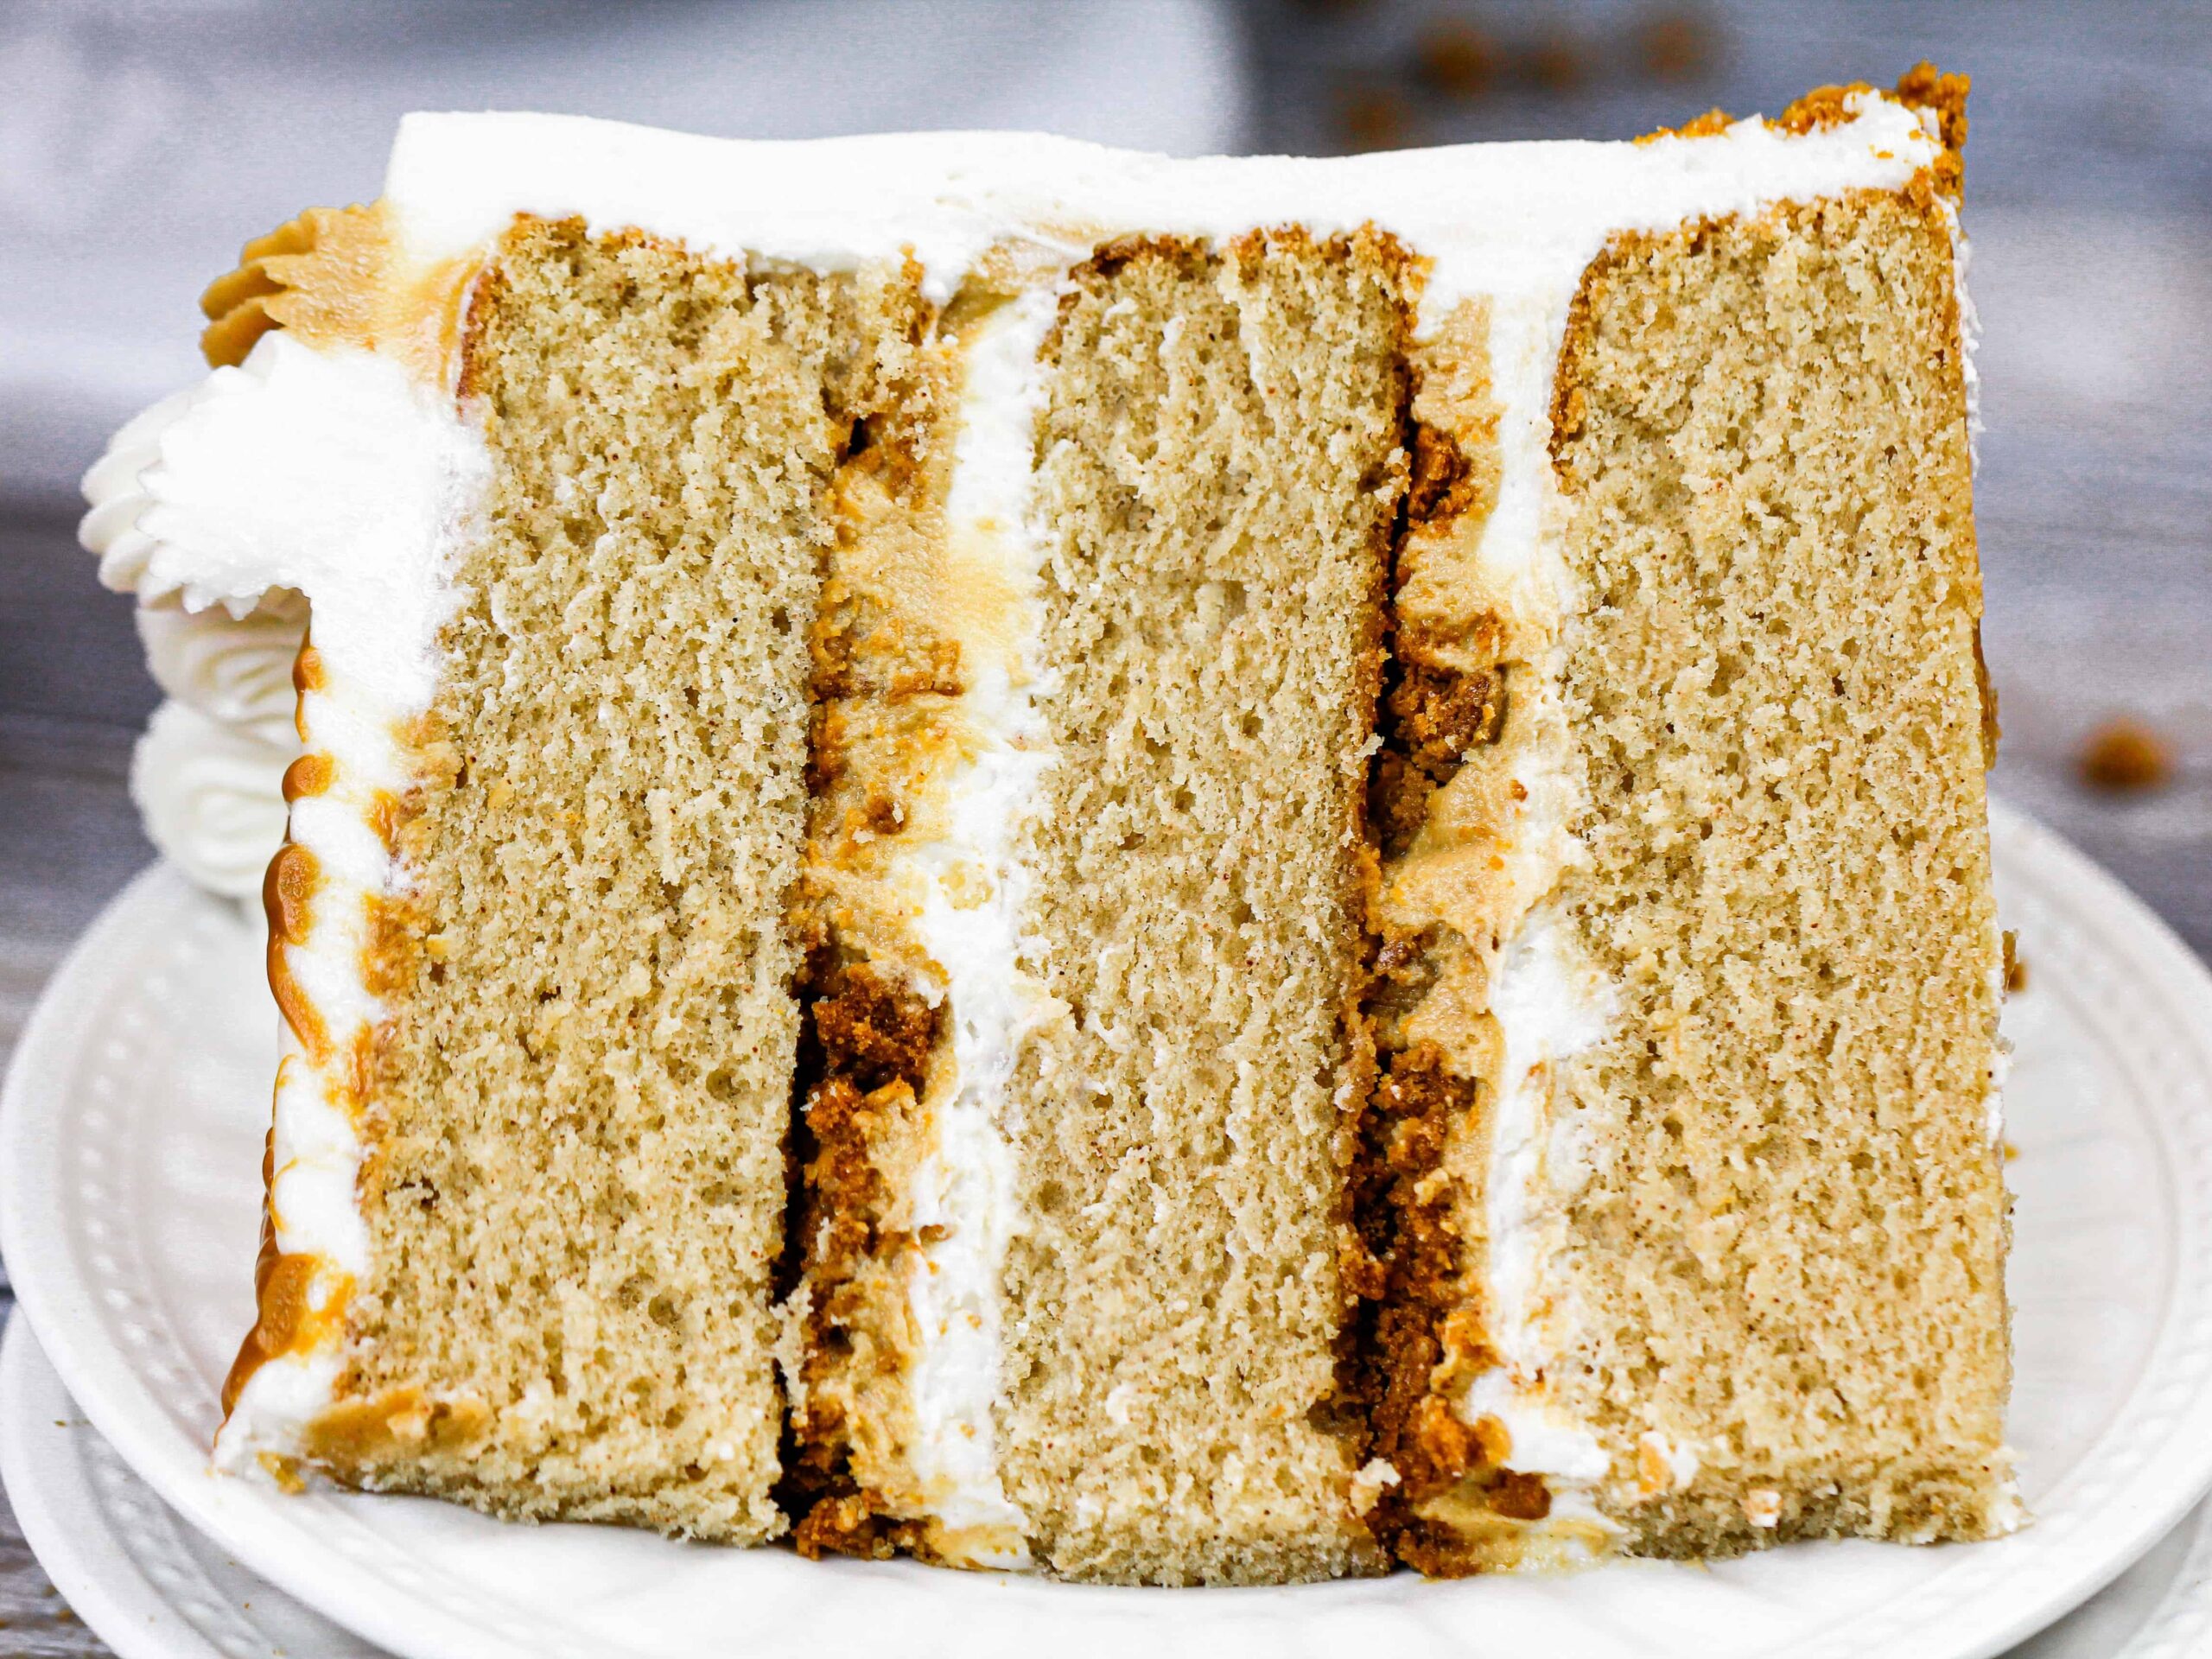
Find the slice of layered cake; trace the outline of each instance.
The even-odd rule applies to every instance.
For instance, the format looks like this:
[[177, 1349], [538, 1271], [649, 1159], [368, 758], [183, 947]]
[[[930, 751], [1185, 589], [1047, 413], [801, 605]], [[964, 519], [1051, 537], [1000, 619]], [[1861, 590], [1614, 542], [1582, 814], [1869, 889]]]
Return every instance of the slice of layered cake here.
[[289, 836], [268, 879], [270, 978], [284, 1014], [257, 1321], [230, 1380], [219, 1464], [452, 1497], [513, 1517], [620, 1520], [702, 1537], [1160, 1584], [1249, 1582], [1731, 1552], [1795, 1536], [1976, 1538], [2010, 1529], [2004, 1197], [1993, 1135], [2000, 950], [1989, 889], [1958, 193], [1963, 84], [1920, 70], [1898, 90], [1816, 93], [1777, 123], [1707, 121], [1636, 145], [1507, 145], [1334, 161], [1164, 161], [1046, 139], [967, 136], [740, 145], [542, 116], [411, 117], [378, 204], [296, 220], [209, 292], [211, 376], [97, 474], [88, 538], [145, 604], [198, 612], [307, 596]]

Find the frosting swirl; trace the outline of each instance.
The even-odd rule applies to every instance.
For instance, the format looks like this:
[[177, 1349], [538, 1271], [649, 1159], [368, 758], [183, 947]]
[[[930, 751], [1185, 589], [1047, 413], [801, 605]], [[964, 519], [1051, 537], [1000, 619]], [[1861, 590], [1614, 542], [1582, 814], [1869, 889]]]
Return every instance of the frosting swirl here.
[[281, 780], [298, 746], [271, 741], [248, 726], [227, 725], [174, 698], [158, 708], [134, 751], [129, 787], [151, 841], [199, 885], [219, 894], [245, 899], [258, 892], [267, 864], [284, 839], [287, 815]]
[[308, 620], [306, 601], [289, 589], [274, 589], [245, 618], [237, 620], [218, 607], [194, 613], [170, 607], [143, 606], [137, 614], [137, 628], [152, 677], [168, 696], [223, 724], [281, 747], [292, 743], [296, 696], [290, 674]]
[[211, 595], [216, 602], [189, 609], [180, 583], [159, 573], [175, 556], [148, 523], [158, 505], [165, 445], [178, 428], [211, 402], [234, 396], [255, 384], [243, 371], [225, 370], [149, 408], [120, 430], [82, 481], [88, 510], [79, 524], [79, 541], [99, 559], [99, 580], [111, 589], [138, 594], [137, 628], [151, 675], [167, 696], [134, 751], [130, 787], [149, 838], [199, 885], [221, 895], [250, 898], [285, 831], [283, 771], [297, 751], [291, 668], [308, 622], [308, 601], [288, 587]]

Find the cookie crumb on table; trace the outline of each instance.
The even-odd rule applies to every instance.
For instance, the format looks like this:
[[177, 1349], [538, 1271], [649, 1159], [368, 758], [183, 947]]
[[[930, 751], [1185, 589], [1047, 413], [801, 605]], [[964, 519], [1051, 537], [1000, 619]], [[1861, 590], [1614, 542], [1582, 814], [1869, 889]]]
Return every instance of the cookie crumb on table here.
[[2136, 719], [2123, 715], [2106, 721], [2091, 734], [2080, 753], [2079, 766], [2083, 781], [2093, 788], [2113, 793], [2136, 793], [2163, 787], [2171, 777], [2172, 760], [2169, 746], [2158, 734]]

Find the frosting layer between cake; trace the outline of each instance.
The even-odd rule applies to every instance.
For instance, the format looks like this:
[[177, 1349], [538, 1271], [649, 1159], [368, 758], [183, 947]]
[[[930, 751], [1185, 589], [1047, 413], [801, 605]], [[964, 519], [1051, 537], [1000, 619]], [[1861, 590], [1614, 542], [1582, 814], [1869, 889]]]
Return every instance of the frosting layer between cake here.
[[1050, 737], [1033, 706], [1046, 668], [1038, 660], [1037, 588], [1043, 551], [1030, 524], [1038, 354], [1052, 314], [1052, 293], [1033, 289], [984, 319], [964, 350], [955, 447], [944, 506], [947, 560], [956, 572], [1012, 601], [983, 610], [1011, 620], [1011, 627], [960, 631], [967, 684], [958, 704], [963, 752], [941, 785], [942, 837], [906, 849], [891, 864], [889, 880], [918, 893], [919, 942], [943, 976], [955, 1077], [924, 1130], [925, 1149], [914, 1172], [912, 1201], [918, 1245], [910, 1268], [910, 1300], [918, 1346], [908, 1380], [914, 1410], [913, 1475], [933, 1517], [931, 1545], [943, 1556], [970, 1566], [1028, 1566], [1021, 1512], [1006, 1498], [996, 1468], [994, 1406], [1001, 1387], [1001, 1281], [1007, 1241], [1020, 1222], [1003, 1123], [1017, 1049], [1046, 995], [1023, 962], [1027, 874], [1014, 849], [1041, 768], [1053, 764]]

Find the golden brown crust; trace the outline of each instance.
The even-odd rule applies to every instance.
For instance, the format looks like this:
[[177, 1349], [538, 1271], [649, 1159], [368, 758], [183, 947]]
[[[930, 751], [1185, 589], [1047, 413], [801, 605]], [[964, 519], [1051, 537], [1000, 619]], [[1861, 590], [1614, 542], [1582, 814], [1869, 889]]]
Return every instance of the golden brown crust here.
[[1993, 769], [1997, 760], [2001, 737], [1998, 693], [1988, 670], [1984, 652], [1980, 624], [1978, 619], [1974, 630], [1973, 646], [1976, 680], [1980, 699], [1984, 770]]

